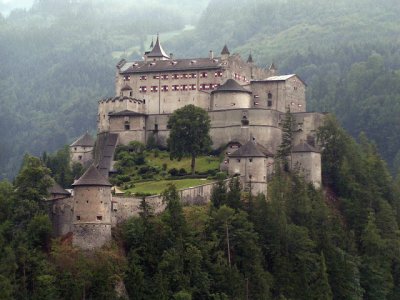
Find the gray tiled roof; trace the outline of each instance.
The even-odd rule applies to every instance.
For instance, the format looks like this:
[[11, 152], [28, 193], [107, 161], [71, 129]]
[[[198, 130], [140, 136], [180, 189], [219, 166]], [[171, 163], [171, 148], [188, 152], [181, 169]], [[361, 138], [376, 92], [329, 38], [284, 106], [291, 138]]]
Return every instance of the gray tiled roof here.
[[265, 157], [269, 154], [267, 153], [263, 153], [267, 150], [265, 148], [253, 141], [248, 141], [247, 143], [231, 154], [230, 153], [229, 157]]
[[159, 37], [157, 36], [156, 42], [153, 48], [147, 55], [149, 57], [162, 57], [169, 58], [169, 57], [165, 52], [162, 47], [159, 41]]
[[215, 90], [214, 90], [210, 93], [225, 92], [241, 92], [252, 93], [252, 92], [244, 88], [234, 80], [232, 79], [228, 79], [225, 83], [220, 86]]
[[227, 54], [229, 55], [230, 53], [226, 44], [225, 44], [221, 52], [222, 55]]
[[111, 185], [107, 179], [103, 177], [94, 165], [92, 164], [86, 172], [74, 183], [73, 182], [73, 186], [111, 186]]
[[59, 195], [70, 195], [70, 193], [64, 189], [56, 182], [54, 182], [54, 183], [48, 190], [48, 191], [50, 194]]
[[301, 142], [292, 148], [292, 152], [314, 152], [319, 153], [320, 151], [316, 148], [305, 142]]
[[169, 60], [147, 61], [127, 62], [120, 70], [120, 74], [132, 74], [143, 73], [143, 74], [155, 72], [178, 71], [190, 71], [214, 69], [222, 69], [221, 59], [217, 58], [212, 59], [208, 58], [197, 58], [195, 59], [177, 59]]
[[133, 89], [127, 84], [125, 84], [121, 89], [121, 91], [130, 91]]
[[122, 110], [124, 111], [117, 112], [113, 112], [109, 113], [109, 116], [146, 116], [146, 114], [133, 111], [129, 110]]
[[95, 142], [91, 135], [87, 134], [89, 133], [87, 131], [85, 134], [80, 137], [70, 145], [71, 147], [80, 146], [89, 147], [93, 147]]

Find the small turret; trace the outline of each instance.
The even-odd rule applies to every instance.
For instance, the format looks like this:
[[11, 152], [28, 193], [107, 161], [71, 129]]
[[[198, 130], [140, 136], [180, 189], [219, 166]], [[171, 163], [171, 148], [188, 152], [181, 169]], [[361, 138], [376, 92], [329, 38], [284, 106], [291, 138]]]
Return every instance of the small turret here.
[[274, 63], [273, 63], [269, 66], [268, 71], [269, 69], [270, 76], [274, 76], [277, 75], [278, 70]]
[[224, 60], [228, 59], [228, 58], [230, 54], [229, 50], [226, 44], [225, 44], [221, 52], [221, 59]]
[[87, 166], [92, 162], [93, 156], [93, 151], [95, 142], [91, 135], [87, 132], [85, 134], [81, 136], [70, 145], [71, 164], [72, 163], [77, 162], [82, 164], [83, 166]]
[[252, 64], [253, 62], [252, 54], [250, 53], [247, 60], [247, 63]]
[[156, 43], [155, 44], [151, 51], [145, 54], [145, 59], [148, 60], [169, 60], [170, 58], [163, 49], [159, 40], [159, 36], [157, 35]]

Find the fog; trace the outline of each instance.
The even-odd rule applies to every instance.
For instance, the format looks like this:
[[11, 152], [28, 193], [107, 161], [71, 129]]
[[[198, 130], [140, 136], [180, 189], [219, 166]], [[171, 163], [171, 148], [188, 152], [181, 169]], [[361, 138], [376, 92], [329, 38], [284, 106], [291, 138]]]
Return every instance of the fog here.
[[32, 0], [0, 0], [0, 11], [3, 15], [7, 16], [13, 9], [19, 9], [17, 8], [27, 9], [31, 8], [32, 5], [34, 1]]

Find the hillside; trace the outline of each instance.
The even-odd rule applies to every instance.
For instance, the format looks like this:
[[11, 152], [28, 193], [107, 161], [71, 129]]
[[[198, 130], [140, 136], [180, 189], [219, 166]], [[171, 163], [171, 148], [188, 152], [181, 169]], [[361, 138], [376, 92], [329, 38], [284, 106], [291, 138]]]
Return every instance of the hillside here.
[[211, 204], [182, 207], [176, 187], [168, 186], [163, 192], [166, 210], [157, 216], [145, 198], [140, 202], [140, 215], [132, 218], [113, 230], [113, 242], [95, 251], [82, 251], [71, 246], [71, 234], [51, 240], [51, 224], [45, 204], [46, 190], [51, 185], [50, 172], [38, 158], [26, 157], [23, 166], [14, 183], [0, 182], [0, 298], [5, 299], [126, 299], [217, 299], [260, 299], [271, 300], [294, 299], [355, 299], [394, 300], [400, 297], [400, 261], [399, 250], [400, 182], [393, 180], [373, 145], [364, 136], [358, 144], [330, 117], [318, 133], [324, 148], [322, 155], [324, 187], [317, 190], [295, 172], [285, 172], [278, 167], [274, 176], [269, 182], [267, 199], [264, 195], [250, 196], [234, 178], [229, 185], [229, 191], [221, 180], [212, 193]]
[[39, 155], [44, 151], [52, 152], [69, 143], [87, 129], [94, 133], [96, 126], [97, 102], [101, 99], [114, 94], [113, 74], [115, 65], [122, 57], [129, 55], [138, 58], [150, 44], [152, 36], [159, 32], [173, 32], [177, 34], [188, 24], [195, 22], [197, 15], [192, 9], [202, 10], [208, 1], [188, 1], [182, 6], [179, 1], [170, 1], [169, 8], [165, 8], [162, 1], [149, 1], [145, 4], [131, 3], [119, 1], [93, 1], [40, 0], [28, 11], [21, 9], [12, 11], [7, 18], [0, 16], [0, 129], [0, 159], [0, 178], [11, 178], [17, 173], [24, 153]]
[[396, 1], [386, 0], [377, 2], [368, 0], [340, 1], [296, 1], [250, 0], [246, 1], [211, 1], [198, 23], [196, 30], [186, 32], [168, 44], [174, 51], [189, 56], [205, 53], [210, 49], [220, 51], [222, 42], [227, 42], [232, 52], [240, 52], [244, 58], [252, 51], [253, 58], [258, 64], [266, 66], [273, 62], [277, 65], [281, 73], [298, 73], [308, 85], [308, 111], [328, 111], [334, 113], [345, 128], [356, 138], [363, 131], [374, 141], [393, 172], [397, 171], [400, 166], [400, 143], [395, 134], [400, 128], [400, 124], [398, 120], [400, 95], [398, 91], [400, 66], [400, 25], [398, 21], [400, 7]]
[[11, 177], [17, 173], [24, 152], [40, 155], [43, 151], [52, 152], [70, 142], [86, 130], [95, 131], [97, 100], [113, 94], [113, 75], [115, 63], [122, 57], [139, 58], [157, 31], [161, 32], [165, 48], [177, 56], [205, 56], [211, 48], [217, 52], [226, 41], [232, 52], [237, 51], [246, 57], [251, 50], [256, 63], [266, 66], [275, 61], [282, 73], [298, 73], [308, 85], [308, 110], [329, 111], [334, 113], [345, 128], [356, 138], [362, 130], [376, 143], [380, 152], [394, 174], [400, 166], [400, 141], [396, 136], [400, 126], [397, 118], [399, 114], [400, 26], [397, 20], [400, 8], [395, 0], [372, 1], [368, 0], [340, 1], [260, 0], [232, 1], [210, 1], [172, 1], [167, 9], [160, 0], [148, 2], [144, 5], [120, 1], [111, 6], [106, 1], [81, 1], [73, 6], [62, 0], [40, 0], [29, 11], [15, 10], [6, 18], [0, 17], [0, 101], [0, 139], [7, 142], [0, 143], [0, 178]]

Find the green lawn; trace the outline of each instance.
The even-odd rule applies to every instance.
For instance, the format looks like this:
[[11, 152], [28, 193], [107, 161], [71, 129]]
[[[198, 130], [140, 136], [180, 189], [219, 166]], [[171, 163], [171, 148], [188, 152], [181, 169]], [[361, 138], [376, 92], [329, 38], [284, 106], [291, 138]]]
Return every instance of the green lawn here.
[[205, 184], [212, 182], [212, 180], [200, 179], [182, 179], [180, 180], [168, 180], [152, 181], [136, 183], [134, 188], [131, 188], [125, 191], [130, 194], [141, 193], [150, 194], [154, 195], [159, 194], [166, 188], [168, 184], [172, 183], [179, 189], [187, 188]]
[[[178, 169], [184, 168], [190, 174], [190, 169], [191, 159], [187, 157], [188, 158], [183, 158], [179, 161], [174, 159], [175, 160], [170, 160], [168, 152], [162, 151], [158, 152], [158, 157], [155, 157], [154, 152], [155, 151], [151, 151], [146, 153], [146, 161], [148, 165], [162, 167], [164, 163], [167, 165], [167, 170], [174, 168]], [[219, 169], [220, 160], [219, 157], [209, 156], [201, 156], [196, 159], [196, 163], [195, 170], [198, 172], [205, 172], [209, 170], [215, 169], [215, 170]]]

